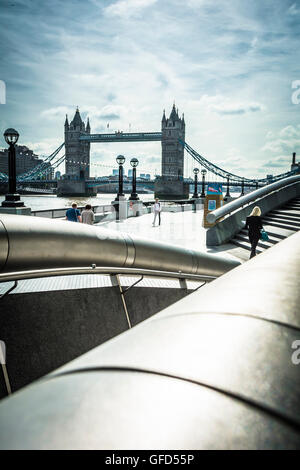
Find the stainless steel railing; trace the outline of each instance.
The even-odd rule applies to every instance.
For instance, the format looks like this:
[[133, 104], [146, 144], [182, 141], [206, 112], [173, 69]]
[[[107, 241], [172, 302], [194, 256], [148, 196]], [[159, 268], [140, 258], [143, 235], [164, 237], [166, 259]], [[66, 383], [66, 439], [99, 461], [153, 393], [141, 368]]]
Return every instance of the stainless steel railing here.
[[[68, 207], [63, 207], [61, 208], [46, 209], [34, 210], [31, 211], [31, 215], [36, 217], [53, 218], [64, 218]], [[116, 211], [113, 204], [106, 204], [104, 205], [92, 205], [92, 209], [95, 214], [99, 214], [104, 216]], [[192, 200], [177, 200], [175, 201], [160, 201], [163, 208], [169, 207], [174, 205], [179, 206], [182, 208], [187, 205], [191, 205], [195, 202]], [[142, 205], [146, 208], [150, 208], [154, 205], [154, 201], [143, 201]], [[79, 206], [78, 209], [83, 210], [86, 206]], [[123, 202], [129, 203], [129, 201], [127, 200]]]
[[84, 267], [94, 264], [103, 267], [133, 268], [154, 270], [199, 275], [213, 276], [218, 277], [241, 263], [237, 260], [222, 257], [218, 255], [205, 253], [159, 242], [140, 238], [128, 234], [110, 230], [100, 227], [74, 223], [61, 220], [54, 220], [25, 216], [0, 214], [0, 272], [24, 271], [46, 269]]
[[[37, 210], [32, 210], [31, 213], [32, 216], [50, 218], [60, 218], [65, 217], [66, 212], [68, 208], [69, 207], [66, 207], [62, 208], [45, 209]], [[95, 214], [102, 214], [104, 215], [113, 211], [115, 210], [111, 204], [107, 204], [105, 205], [100, 205], [92, 206], [92, 210], [93, 210]], [[78, 208], [79, 210], [83, 210], [86, 206], [79, 206]]]
[[146, 269], [112, 267], [101, 267], [92, 266], [88, 267], [67, 268], [51, 269], [46, 269], [23, 271], [19, 271], [8, 273], [0, 274], [0, 283], [5, 282], [9, 282], [17, 280], [27, 280], [32, 279], [53, 277], [81, 275], [85, 274], [92, 275], [98, 274], [103, 275], [117, 275], [135, 276], [140, 275], [146, 277], [186, 280], [192, 281], [209, 282], [217, 278], [216, 276], [200, 275], [191, 274], [179, 272], [177, 273], [167, 271], [163, 271]]
[[227, 204], [207, 214], [206, 220], [210, 223], [214, 223], [225, 216], [241, 208], [245, 205], [258, 199], [273, 192], [286, 186], [300, 182], [300, 175], [295, 175], [297, 176], [292, 176], [271, 184], [258, 189]]

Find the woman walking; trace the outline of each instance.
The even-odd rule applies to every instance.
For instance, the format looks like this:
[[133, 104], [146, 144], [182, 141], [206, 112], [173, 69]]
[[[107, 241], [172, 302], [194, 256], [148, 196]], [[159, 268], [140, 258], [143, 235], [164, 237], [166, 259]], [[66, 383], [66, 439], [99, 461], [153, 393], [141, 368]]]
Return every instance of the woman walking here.
[[90, 204], [87, 204], [82, 212], [81, 216], [82, 220], [82, 223], [86, 224], [93, 225], [94, 221], [95, 221], [95, 217], [94, 213]]
[[260, 208], [257, 206], [255, 207], [254, 207], [251, 213], [246, 219], [246, 228], [248, 228], [248, 232], [249, 240], [251, 244], [251, 251], [250, 258], [256, 256], [256, 248], [261, 235], [260, 231], [263, 228], [261, 218], [261, 212]]

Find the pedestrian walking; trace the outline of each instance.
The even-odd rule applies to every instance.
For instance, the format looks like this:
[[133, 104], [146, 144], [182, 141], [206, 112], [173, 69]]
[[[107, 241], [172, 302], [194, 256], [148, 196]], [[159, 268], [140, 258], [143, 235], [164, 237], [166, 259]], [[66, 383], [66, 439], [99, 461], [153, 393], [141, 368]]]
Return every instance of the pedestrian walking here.
[[95, 220], [95, 215], [92, 209], [91, 205], [87, 204], [81, 214], [81, 219], [82, 223], [86, 224], [93, 225]]
[[154, 217], [153, 224], [151, 225], [155, 226], [155, 224], [157, 216], [158, 216], [159, 224], [160, 226], [161, 222], [161, 205], [158, 198], [156, 198], [155, 201], [153, 208], [154, 213]]
[[67, 210], [66, 213], [66, 220], [74, 222], [81, 222], [80, 210], [77, 207], [77, 203], [73, 202], [72, 205], [72, 207]]
[[251, 251], [250, 258], [256, 256], [256, 248], [261, 235], [261, 229], [263, 229], [262, 221], [260, 215], [261, 217], [261, 209], [257, 206], [255, 207], [254, 207], [251, 213], [246, 219], [246, 228], [248, 228], [248, 233], [249, 239], [251, 246]]

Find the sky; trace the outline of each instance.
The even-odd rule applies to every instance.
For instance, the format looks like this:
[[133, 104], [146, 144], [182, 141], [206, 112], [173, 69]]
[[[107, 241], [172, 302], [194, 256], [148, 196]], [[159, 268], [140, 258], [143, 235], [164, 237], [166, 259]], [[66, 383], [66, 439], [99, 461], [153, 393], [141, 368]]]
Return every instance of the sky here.
[[[204, 157], [226, 170], [242, 176], [256, 178], [289, 170], [293, 152], [298, 152], [300, 161], [300, 69], [299, 65], [300, 41], [300, 0], [127, 0], [0, 0], [0, 148], [6, 145], [2, 136], [5, 128], [14, 127], [20, 134], [19, 143], [27, 146], [43, 157], [49, 155], [63, 142], [65, 114], [71, 121], [78, 105], [83, 120], [89, 117], [92, 133], [106, 132], [108, 122], [110, 131], [160, 131], [163, 109], [169, 116], [174, 100], [180, 114], [184, 113], [186, 125], [186, 142]], [[121, 152], [126, 158], [125, 169], [129, 168], [129, 160], [133, 157], [139, 158], [139, 172], [159, 173], [161, 169], [161, 143], [91, 144], [91, 175], [107, 175], [116, 167], [115, 158]], [[185, 175], [190, 176], [196, 164], [186, 155]]]

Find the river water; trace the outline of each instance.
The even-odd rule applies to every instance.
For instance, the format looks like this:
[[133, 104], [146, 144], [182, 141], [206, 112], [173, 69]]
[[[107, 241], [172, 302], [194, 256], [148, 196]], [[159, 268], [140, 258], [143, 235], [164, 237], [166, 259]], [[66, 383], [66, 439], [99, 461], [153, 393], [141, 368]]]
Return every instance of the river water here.
[[[117, 194], [108, 194], [99, 194], [95, 197], [72, 197], [74, 198], [66, 197], [58, 197], [54, 195], [27, 195], [29, 196], [22, 195], [20, 199], [24, 202], [25, 206], [30, 207], [34, 211], [38, 210], [55, 209], [71, 207], [72, 202], [76, 202], [79, 206], [83, 206], [87, 204], [96, 205], [107, 205], [111, 203], [115, 198]], [[139, 198], [143, 201], [154, 201], [154, 193], [150, 193], [148, 194], [141, 194]], [[231, 193], [231, 197], [237, 197], [240, 195], [237, 193]], [[0, 195], [0, 206], [5, 197], [5, 196]], [[126, 197], [128, 200], [129, 194], [125, 194]]]
[[[25, 206], [30, 207], [33, 211], [37, 210], [50, 209], [54, 209], [71, 207], [72, 202], [76, 202], [79, 206], [83, 206], [87, 204], [96, 205], [107, 205], [111, 203], [115, 198], [117, 194], [98, 194], [97, 197], [72, 197], [74, 198], [66, 197], [58, 197], [54, 195], [27, 195], [29, 196], [22, 195], [20, 199], [24, 202]], [[150, 194], [141, 194], [139, 198], [143, 201], [150, 201], [154, 199], [154, 193]], [[0, 196], [0, 206], [5, 197], [6, 196]], [[126, 194], [126, 198], [130, 197]]]

